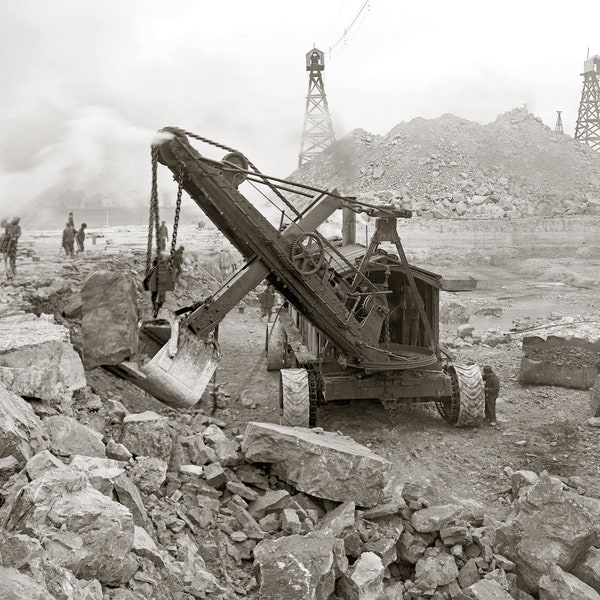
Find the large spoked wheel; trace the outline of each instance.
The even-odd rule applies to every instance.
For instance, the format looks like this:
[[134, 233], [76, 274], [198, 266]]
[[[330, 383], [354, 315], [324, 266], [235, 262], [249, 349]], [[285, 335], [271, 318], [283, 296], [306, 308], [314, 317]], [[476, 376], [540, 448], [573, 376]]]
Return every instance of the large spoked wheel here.
[[298, 368], [292, 369], [281, 369], [280, 374], [280, 403], [281, 417], [280, 421], [282, 425], [290, 426], [313, 427], [316, 422], [316, 386], [312, 377], [306, 369]]
[[277, 319], [274, 323], [268, 323], [266, 329], [265, 347], [266, 355], [266, 367], [268, 371], [276, 371], [289, 366], [287, 347], [287, 336], [281, 320]]
[[312, 233], [305, 233], [300, 235], [293, 241], [291, 249], [291, 258], [297, 271], [305, 275], [310, 275], [316, 273], [322, 265], [324, 260], [324, 254], [323, 243], [319, 237]]
[[485, 396], [483, 380], [478, 365], [451, 365], [449, 369], [449, 374], [452, 379], [452, 395], [449, 401], [436, 403], [439, 412], [446, 421], [458, 427], [476, 427], [482, 424], [485, 414]]

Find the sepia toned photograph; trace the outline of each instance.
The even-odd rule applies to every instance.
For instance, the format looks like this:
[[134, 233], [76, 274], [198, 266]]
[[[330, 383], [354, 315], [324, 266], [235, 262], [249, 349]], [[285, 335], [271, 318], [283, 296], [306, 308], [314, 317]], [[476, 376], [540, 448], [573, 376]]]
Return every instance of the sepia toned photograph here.
[[600, 3], [586, 0], [562, 6], [540, 2], [338, 0], [205, 2], [201, 0], [6, 0], [0, 4], [0, 251], [0, 600], [600, 600]]

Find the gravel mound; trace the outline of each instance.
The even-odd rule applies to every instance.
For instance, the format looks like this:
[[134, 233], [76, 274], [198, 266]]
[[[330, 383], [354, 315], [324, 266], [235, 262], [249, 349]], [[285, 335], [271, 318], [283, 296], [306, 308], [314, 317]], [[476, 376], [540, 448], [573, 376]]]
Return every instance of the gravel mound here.
[[555, 133], [525, 108], [516, 108], [499, 116], [494, 122], [483, 125], [448, 114], [432, 120], [418, 118], [399, 124], [384, 136], [374, 135], [358, 128], [334, 144], [311, 162], [302, 166], [290, 176], [291, 180], [325, 188], [336, 187], [343, 193], [356, 195], [386, 192], [388, 196], [405, 199], [410, 196], [416, 215], [433, 218], [508, 218], [584, 214], [600, 214], [600, 155], [569, 136]]

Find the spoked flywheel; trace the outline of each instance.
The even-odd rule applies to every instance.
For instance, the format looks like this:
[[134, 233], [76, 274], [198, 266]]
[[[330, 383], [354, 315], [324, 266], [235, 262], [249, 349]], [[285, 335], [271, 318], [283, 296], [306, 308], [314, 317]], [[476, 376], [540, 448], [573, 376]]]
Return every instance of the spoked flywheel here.
[[324, 252], [323, 243], [318, 235], [311, 233], [305, 233], [298, 236], [293, 242], [291, 248], [291, 258], [297, 271], [305, 275], [315, 274], [324, 262]]

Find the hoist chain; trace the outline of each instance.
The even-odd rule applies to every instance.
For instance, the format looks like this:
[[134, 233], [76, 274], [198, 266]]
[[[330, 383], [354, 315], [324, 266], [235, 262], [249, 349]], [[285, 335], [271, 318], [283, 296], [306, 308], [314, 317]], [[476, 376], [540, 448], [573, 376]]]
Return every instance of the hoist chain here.
[[172, 234], [170, 255], [173, 256], [176, 248], [178, 229], [180, 217], [182, 196], [183, 188], [184, 170], [184, 166], [181, 166], [177, 180], [178, 184], [178, 188], [176, 204], [176, 208], [174, 218], [173, 230]]
[[148, 230], [146, 265], [146, 274], [149, 272], [152, 264], [152, 238], [154, 225], [156, 226], [157, 244], [158, 249], [158, 201], [157, 178], [158, 152], [158, 146], [153, 145], [151, 149], [151, 165], [152, 177], [150, 203]]

